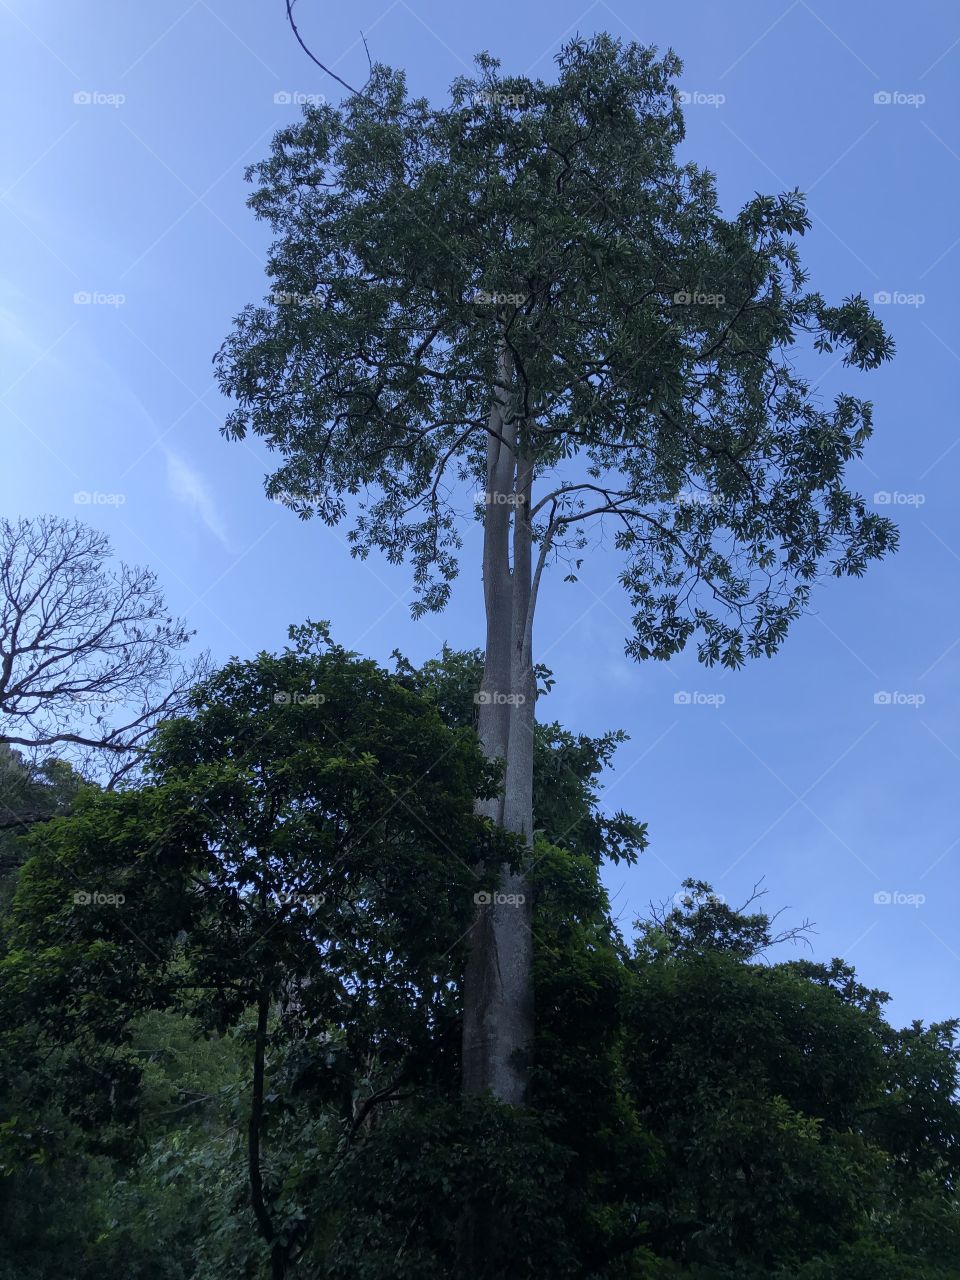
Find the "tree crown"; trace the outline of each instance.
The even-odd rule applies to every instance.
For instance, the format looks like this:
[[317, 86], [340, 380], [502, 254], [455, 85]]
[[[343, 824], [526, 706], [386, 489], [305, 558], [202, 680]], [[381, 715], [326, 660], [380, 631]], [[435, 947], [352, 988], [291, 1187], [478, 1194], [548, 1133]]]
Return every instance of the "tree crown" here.
[[[755, 197], [732, 219], [721, 215], [712, 174], [675, 156], [683, 135], [675, 56], [603, 36], [570, 42], [559, 55], [555, 82], [502, 76], [496, 59], [481, 54], [476, 77], [455, 80], [447, 107], [409, 98], [403, 73], [376, 66], [365, 91], [339, 106], [308, 107], [301, 122], [277, 133], [270, 157], [248, 172], [257, 185], [249, 203], [278, 233], [267, 264], [273, 292], [263, 305], [246, 307], [215, 360], [221, 385], [237, 402], [223, 429], [232, 439], [256, 432], [284, 457], [266, 487], [300, 514], [336, 523], [357, 507], [349, 539], [359, 557], [379, 548], [393, 561], [413, 560], [418, 612], [444, 606], [457, 570], [467, 486], [484, 488], [489, 433], [516, 454], [516, 493], [481, 494], [482, 503], [520, 501], [520, 477], [532, 470], [536, 492], [529, 511], [542, 560], [585, 548], [592, 521], [612, 519], [634, 613], [629, 653], [666, 659], [698, 632], [700, 658], [732, 665], [776, 649], [821, 573], [857, 574], [896, 543], [895, 528], [845, 488], [843, 472], [871, 434], [871, 405], [845, 393], [826, 408], [794, 366], [792, 348], [802, 339], [862, 370], [890, 357], [893, 344], [859, 294], [834, 307], [807, 289], [796, 241], [811, 224], [800, 192]], [[494, 392], [505, 406], [506, 436], [490, 423]]]

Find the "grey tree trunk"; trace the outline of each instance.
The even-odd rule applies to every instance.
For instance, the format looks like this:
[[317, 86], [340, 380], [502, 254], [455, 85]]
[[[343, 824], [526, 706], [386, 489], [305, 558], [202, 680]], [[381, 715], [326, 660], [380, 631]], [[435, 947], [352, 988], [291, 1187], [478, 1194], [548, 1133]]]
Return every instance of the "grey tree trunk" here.
[[[510, 832], [520, 835], [529, 848], [532, 839], [533, 745], [536, 691], [532, 660], [532, 545], [530, 516], [532, 471], [509, 393], [513, 370], [508, 349], [502, 349], [488, 435], [483, 570], [486, 629], [485, 667], [480, 697], [479, 732], [485, 755], [506, 760], [501, 796], [482, 805], [480, 811]], [[469, 949], [465, 975], [462, 1063], [464, 1096], [475, 1096], [488, 1092], [504, 1103], [523, 1105], [530, 1067], [533, 1035], [532, 938], [530, 928], [530, 891], [525, 871], [502, 867], [500, 892], [492, 902], [480, 904], [468, 940]]]

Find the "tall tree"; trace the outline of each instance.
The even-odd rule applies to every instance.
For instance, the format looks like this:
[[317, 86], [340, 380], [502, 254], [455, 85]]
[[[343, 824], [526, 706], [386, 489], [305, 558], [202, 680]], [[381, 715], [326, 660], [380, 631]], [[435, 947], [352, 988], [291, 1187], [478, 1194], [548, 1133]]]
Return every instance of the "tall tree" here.
[[[871, 434], [870, 403], [844, 393], [825, 407], [797, 368], [793, 348], [802, 339], [862, 370], [890, 357], [893, 345], [860, 294], [835, 307], [807, 289], [795, 239], [811, 225], [800, 192], [753, 198], [732, 220], [721, 215], [712, 174], [675, 157], [684, 135], [675, 56], [600, 35], [562, 48], [555, 82], [501, 76], [497, 60], [482, 54], [476, 78], [455, 80], [447, 107], [408, 97], [404, 74], [377, 65], [363, 91], [337, 106], [308, 107], [301, 122], [277, 133], [269, 159], [251, 168], [253, 210], [277, 232], [267, 267], [273, 291], [264, 304], [245, 308], [215, 360], [220, 384], [237, 401], [223, 428], [228, 438], [261, 435], [284, 459], [265, 487], [301, 515], [337, 524], [353, 509], [352, 550], [362, 558], [375, 548], [413, 564], [417, 614], [445, 606], [457, 573], [466, 492], [481, 490], [486, 631], [479, 725], [484, 752], [505, 761], [503, 790], [482, 812], [531, 844], [536, 683], [533, 621], [544, 568], [587, 548], [590, 532], [612, 522], [634, 619], [626, 650], [636, 658], [668, 659], [695, 637], [700, 660], [737, 667], [749, 656], [774, 654], [821, 574], [857, 575], [895, 544], [895, 528], [845, 487], [844, 472]], [[503, 901], [481, 906], [472, 930], [466, 981], [463, 1056], [464, 1092], [523, 1102], [532, 1042], [532, 958], [527, 871], [503, 869]]]
[[155, 725], [182, 709], [188, 692], [206, 667], [205, 657], [186, 664], [179, 655], [191, 637], [182, 622], [170, 616], [152, 571], [112, 561], [108, 537], [90, 526], [50, 515], [32, 519], [0, 520], [0, 742], [42, 757], [54, 748], [73, 755], [113, 781], [134, 768]]

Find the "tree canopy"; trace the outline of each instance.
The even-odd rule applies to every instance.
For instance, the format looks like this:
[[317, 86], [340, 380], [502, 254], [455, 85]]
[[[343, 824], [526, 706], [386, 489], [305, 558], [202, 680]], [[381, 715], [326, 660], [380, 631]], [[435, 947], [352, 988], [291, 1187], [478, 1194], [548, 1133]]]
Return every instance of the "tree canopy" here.
[[[612, 920], [596, 857], [609, 821], [596, 808], [596, 783], [614, 737], [575, 738], [557, 725], [539, 725], [533, 919], [536, 945], [536, 1063], [526, 1110], [457, 1096], [464, 937], [484, 856], [494, 888], [506, 837], [474, 811], [474, 792], [497, 784], [476, 743], [471, 689], [479, 655], [449, 651], [418, 669], [401, 657], [391, 673], [336, 646], [322, 626], [304, 626], [284, 653], [230, 663], [196, 690], [189, 715], [158, 730], [146, 782], [114, 792], [81, 791], [70, 815], [32, 825], [7, 935], [0, 1044], [9, 1083], [0, 1132], [5, 1178], [0, 1203], [10, 1280], [44, 1280], [58, 1267], [79, 1280], [120, 1270], [132, 1280], [221, 1280], [225, 1275], [447, 1278], [457, 1273], [461, 1204], [477, 1200], [506, 1225], [491, 1238], [488, 1274], [508, 1279], [640, 1280], [955, 1280], [960, 1254], [958, 1024], [893, 1028], [884, 1016], [885, 994], [862, 986], [849, 964], [770, 955], [804, 927], [779, 927], [756, 898], [738, 909], [696, 881], [625, 935]], [[643, 844], [643, 825], [620, 813], [608, 841], [630, 860]], [[18, 1223], [23, 1204], [45, 1225], [40, 1243]], [[84, 1221], [68, 1242], [59, 1223], [73, 1211]]]
[[[284, 461], [267, 483], [267, 494], [331, 524], [354, 515], [349, 538], [359, 556], [375, 548], [413, 562], [420, 610], [444, 606], [457, 568], [464, 511], [477, 491], [485, 518], [491, 501], [527, 501], [541, 559], [582, 548], [584, 525], [608, 516], [624, 559], [623, 580], [634, 608], [631, 653], [667, 658], [696, 634], [702, 658], [731, 664], [776, 649], [820, 573], [857, 574], [896, 543], [893, 525], [845, 488], [844, 471], [871, 434], [871, 405], [850, 393], [825, 406], [796, 365], [797, 344], [841, 355], [844, 364], [870, 370], [890, 357], [894, 345], [859, 293], [833, 305], [809, 288], [796, 243], [811, 224], [800, 192], [755, 197], [732, 219], [721, 214], [713, 174], [675, 156], [684, 135], [676, 56], [602, 35], [565, 44], [554, 82], [502, 74], [496, 58], [479, 56], [476, 77], [455, 80], [446, 107], [408, 96], [404, 73], [376, 65], [363, 92], [338, 105], [307, 106], [303, 120], [278, 132], [269, 159], [251, 167], [252, 208], [277, 234], [268, 262], [271, 296], [244, 309], [215, 361], [221, 386], [237, 403], [224, 428], [230, 438], [261, 435]], [[486, 464], [490, 433], [509, 439], [513, 468], [502, 493], [491, 493]], [[505, 422], [491, 423], [491, 404], [500, 402]]]

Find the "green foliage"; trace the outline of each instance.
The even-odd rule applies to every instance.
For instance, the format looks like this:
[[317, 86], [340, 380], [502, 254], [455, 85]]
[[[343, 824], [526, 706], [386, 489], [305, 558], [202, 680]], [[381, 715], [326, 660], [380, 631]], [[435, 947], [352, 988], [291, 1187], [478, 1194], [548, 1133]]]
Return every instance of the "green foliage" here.
[[706, 885], [688, 881], [688, 897], [642, 929], [631, 967], [635, 978], [627, 999], [623, 1061], [638, 1119], [658, 1142], [666, 1158], [648, 1222], [661, 1235], [663, 1251], [697, 1275], [798, 1277], [861, 1274], [843, 1267], [872, 1257], [886, 1265], [877, 1274], [935, 1276], [960, 1259], [960, 1211], [955, 1192], [960, 1154], [960, 1111], [957, 1098], [957, 1024], [895, 1032], [883, 1018], [884, 993], [862, 988], [849, 965], [796, 962], [767, 965], [754, 958], [771, 942], [771, 922], [761, 911], [743, 915], [720, 903]]
[[492, 1104], [474, 1103], [467, 1106], [435, 1102], [416, 1104], [390, 1115], [367, 1140], [351, 1149], [333, 1178], [329, 1194], [333, 1231], [324, 1248], [305, 1260], [306, 1274], [326, 1274], [342, 1280], [370, 1280], [386, 1276], [415, 1280], [440, 1280], [456, 1274], [457, 1207], [472, 1198], [481, 1200], [486, 1221], [495, 1216], [503, 1229], [491, 1234], [490, 1274], [505, 1278], [578, 1275], [564, 1216], [576, 1206], [566, 1179], [569, 1154], [550, 1141], [534, 1117]]
[[[897, 544], [895, 527], [844, 486], [844, 469], [862, 453], [873, 427], [870, 403], [843, 393], [827, 408], [798, 369], [797, 348], [804, 343], [865, 371], [891, 358], [894, 345], [860, 294], [833, 306], [807, 287], [796, 241], [811, 224], [800, 192], [756, 196], [731, 220], [720, 214], [714, 175], [675, 156], [685, 130], [675, 81], [682, 67], [676, 56], [602, 35], [565, 44], [553, 82], [503, 74], [496, 58], [478, 56], [476, 77], [456, 79], [444, 107], [408, 97], [404, 74], [376, 65], [362, 96], [305, 110], [302, 121], [277, 133], [269, 158], [250, 168], [252, 209], [277, 235], [268, 262], [271, 296], [244, 309], [215, 360], [220, 386], [236, 403], [223, 429], [230, 439], [259, 434], [284, 459], [266, 489], [305, 519], [315, 515], [332, 525], [354, 515], [348, 537], [357, 556], [379, 548], [394, 562], [411, 559], [417, 593], [414, 613], [445, 606], [457, 571], [466, 490], [485, 489], [488, 417], [495, 388], [503, 393], [521, 454], [534, 468], [534, 532], [545, 550], [580, 562], [590, 523], [612, 515], [633, 617], [628, 653], [666, 659], [696, 636], [701, 660], [737, 666], [749, 656], [774, 653], [820, 574], [856, 575]], [[513, 370], [509, 385], [497, 385], [504, 347]]]
[[[883, 993], [863, 986], [846, 963], [765, 959], [783, 933], [755, 900], [738, 910], [697, 881], [640, 925], [630, 945], [615, 927], [596, 863], [619, 839], [597, 812], [597, 779], [618, 737], [577, 738], [553, 724], [540, 729], [537, 758], [538, 832], [531, 862], [537, 1020], [536, 1063], [527, 1110], [458, 1101], [459, 945], [493, 835], [473, 814], [473, 794], [495, 784], [472, 735], [477, 655], [448, 653], [418, 670], [401, 660], [394, 675], [333, 645], [324, 625], [307, 624], [284, 653], [229, 664], [195, 692], [192, 715], [157, 734], [148, 781], [122, 792], [79, 791], [71, 814], [32, 827], [3, 969], [5, 1107], [0, 1120], [0, 1280], [125, 1276], [125, 1280], [261, 1280], [280, 1255], [285, 1276], [372, 1280], [456, 1276], [457, 1232], [498, 1224], [487, 1265], [489, 1280], [849, 1280], [955, 1280], [960, 1274], [958, 1025], [890, 1027]], [[259, 1168], [273, 1239], [265, 1236], [251, 1197], [249, 1132], [256, 1109], [255, 1062], [264, 1058]], [[623, 817], [624, 849], [636, 851], [643, 828]], [[74, 893], [121, 893], [124, 902], [74, 902]]]
[[[535, 723], [534, 729], [534, 829], [548, 840], [575, 853], [586, 852], [598, 867], [603, 860], [633, 863], [646, 846], [646, 826], [620, 811], [608, 816], [599, 809], [597, 785], [602, 772], [609, 767], [618, 746], [628, 739], [625, 732], [617, 729], [595, 738], [565, 730], [558, 722]], [[450, 728], [477, 726], [476, 694], [482, 684], [483, 656], [480, 650], [457, 652], [445, 646], [440, 657], [415, 668], [397, 650], [394, 654], [398, 675], [405, 684], [430, 698]], [[552, 672], [540, 665], [535, 671], [542, 698], [553, 686]]]
[[[514, 847], [474, 814], [475, 801], [496, 785], [471, 729], [448, 729], [433, 705], [375, 666], [333, 645], [323, 624], [292, 629], [293, 646], [281, 655], [231, 663], [194, 691], [191, 717], [169, 723], [155, 736], [143, 786], [114, 792], [80, 791], [72, 815], [33, 830], [32, 857], [19, 875], [10, 951], [4, 961], [9, 1054], [34, 1073], [24, 1096], [35, 1109], [52, 1096], [91, 1149], [118, 1158], [148, 1132], [166, 1131], [165, 1114], [218, 1096], [204, 1080], [210, 1065], [190, 1045], [201, 1037], [230, 1038], [246, 1079], [232, 1105], [241, 1130], [254, 1122], [271, 1141], [260, 1168], [274, 1236], [289, 1243], [299, 1227], [298, 1187], [313, 1177], [295, 1142], [319, 1123], [326, 1148], [337, 1144], [364, 1096], [398, 1075], [453, 1083], [456, 1073], [454, 982], [475, 892], [492, 880], [481, 870], [487, 857], [498, 867]], [[260, 1249], [243, 1199], [247, 1164], [234, 1160], [229, 1207], [221, 1225], [240, 1252]], [[252, 1063], [268, 1058], [267, 1087], [249, 1093]], [[264, 1002], [270, 1017], [262, 1027], [249, 1011]], [[166, 1043], [153, 1046], [158, 1018], [165, 1018]], [[48, 1158], [42, 1135], [33, 1135], [37, 1158]], [[171, 1078], [167, 1058], [187, 1058]], [[211, 1154], [187, 1143], [195, 1162]], [[324, 1111], [318, 1122], [303, 1100]]]
[[83, 781], [68, 762], [51, 757], [38, 763], [31, 763], [7, 744], [0, 742], [0, 899], [6, 905], [13, 890], [17, 870], [27, 855], [21, 838], [33, 824], [68, 812]]

